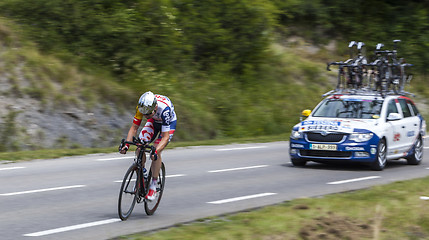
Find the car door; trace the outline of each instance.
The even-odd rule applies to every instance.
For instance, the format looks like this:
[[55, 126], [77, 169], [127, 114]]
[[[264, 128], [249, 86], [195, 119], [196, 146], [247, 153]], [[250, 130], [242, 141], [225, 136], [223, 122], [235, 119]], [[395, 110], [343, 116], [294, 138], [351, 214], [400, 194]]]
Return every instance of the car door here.
[[416, 137], [417, 137], [419, 128], [419, 124], [420, 118], [419, 120], [418, 116], [414, 115], [411, 104], [412, 104], [410, 100], [406, 98], [399, 98], [398, 101], [404, 118], [403, 119], [403, 126], [401, 126], [402, 130], [402, 136], [400, 140], [400, 145], [401, 145], [399, 149], [404, 153], [408, 151], [412, 146]]
[[389, 100], [387, 109], [386, 118], [392, 113], [401, 115], [400, 116], [400, 117], [393, 120], [387, 120], [387, 123], [389, 127], [387, 128], [386, 137], [387, 144], [388, 150], [387, 155], [389, 156], [394, 155], [400, 153], [400, 150], [401, 146], [400, 142], [403, 132], [404, 121], [401, 113], [399, 110], [399, 103], [398, 105], [396, 99], [392, 99], [390, 100]]

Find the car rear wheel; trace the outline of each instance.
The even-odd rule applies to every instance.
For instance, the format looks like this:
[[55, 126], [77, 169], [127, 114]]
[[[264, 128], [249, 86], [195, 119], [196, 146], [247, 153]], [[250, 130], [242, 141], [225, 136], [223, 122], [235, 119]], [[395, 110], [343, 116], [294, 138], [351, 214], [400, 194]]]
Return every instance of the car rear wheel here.
[[412, 165], [416, 165], [420, 164], [423, 158], [423, 140], [421, 136], [419, 136], [415, 144], [412, 152], [411, 155], [406, 158], [407, 160], [407, 164]]
[[377, 153], [375, 161], [371, 164], [371, 169], [378, 171], [379, 171], [383, 170], [386, 165], [387, 161], [387, 148], [386, 143], [384, 139], [381, 139], [379, 142], [378, 146]]
[[294, 166], [305, 166], [307, 162], [307, 161], [302, 159], [292, 158], [291, 161]]

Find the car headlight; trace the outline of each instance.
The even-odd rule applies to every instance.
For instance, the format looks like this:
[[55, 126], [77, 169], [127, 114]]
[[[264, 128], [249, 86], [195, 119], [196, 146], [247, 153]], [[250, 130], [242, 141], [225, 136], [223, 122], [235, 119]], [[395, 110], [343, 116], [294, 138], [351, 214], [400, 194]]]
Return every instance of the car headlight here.
[[349, 139], [356, 142], [363, 142], [368, 141], [373, 137], [373, 133], [354, 133], [350, 135]]
[[296, 130], [292, 130], [291, 134], [291, 138], [297, 140], [295, 139], [299, 139], [303, 137], [303, 133]]

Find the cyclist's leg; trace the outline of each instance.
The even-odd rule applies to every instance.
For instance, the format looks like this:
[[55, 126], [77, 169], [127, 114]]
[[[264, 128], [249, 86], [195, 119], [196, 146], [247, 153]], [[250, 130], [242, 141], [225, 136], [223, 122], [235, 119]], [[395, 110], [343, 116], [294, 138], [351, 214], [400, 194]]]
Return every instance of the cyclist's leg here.
[[[156, 138], [161, 128], [159, 123], [154, 122], [154, 120], [149, 118], [139, 135], [140, 140], [144, 142], [153, 142]], [[149, 195], [154, 196], [154, 193], [150, 193], [150, 189], [155, 190], [155, 186], [152, 186], [152, 180], [148, 179], [149, 182], [146, 184], [149, 184], [149, 191], [146, 193]], [[152, 161], [151, 165], [152, 166], [146, 170], [152, 169], [150, 171], [153, 173], [158, 165], [154, 164], [159, 161]], [[143, 164], [144, 163], [146, 162], [146, 154], [144, 154]], [[147, 194], [144, 198], [148, 198]], [[153, 174], [151, 175], [154, 176], [158, 176]], [[156, 181], [156, 177], [155, 177], [155, 181]], [[156, 146], [155, 143], [154, 146]], [[159, 173], [159, 168], [158, 171]]]
[[154, 140], [154, 136], [156, 136], [155, 131], [155, 124], [153, 119], [148, 119], [146, 123], [142, 129], [139, 135], [140, 140], [146, 142], [151, 142]]
[[[151, 168], [153, 175], [151, 176], [157, 176], [159, 175], [159, 171], [161, 167], [162, 163], [162, 152], [159, 152], [158, 155], [158, 160], [152, 162], [152, 166]], [[170, 124], [170, 129], [168, 133], [168, 140], [167, 145], [171, 140], [173, 136], [176, 129], [176, 127], [177, 121], [172, 121]], [[156, 147], [157, 147], [163, 137], [161, 133], [160, 133], [158, 138], [155, 140], [154, 145]], [[155, 129], [159, 131], [161, 131], [161, 124], [155, 124]]]
[[[152, 201], [156, 198], [157, 190], [160, 186], [162, 179], [158, 179], [162, 165], [162, 152], [158, 152], [158, 157], [156, 161], [152, 161], [151, 170], [151, 175], [152, 177], [149, 189], [149, 194], [145, 197], [151, 201]], [[167, 141], [167, 146], [170, 141], [175, 131], [176, 127], [176, 122], [178, 121], [174, 121], [170, 123], [170, 127], [168, 131], [161, 134], [159, 136], [155, 141], [154, 144], [155, 148], [162, 141]], [[159, 126], [155, 123], [155, 129], [159, 129], [160, 131], [162, 127], [160, 123]], [[166, 140], [162, 138], [164, 138], [164, 137], [169, 139]], [[165, 169], [163, 173], [164, 175], [165, 173]]]
[[[146, 123], [142, 129], [139, 135], [139, 139], [143, 142], [151, 142], [154, 140], [154, 136], [158, 135], [157, 134], [157, 133], [154, 126], [154, 120], [152, 119], [148, 119]], [[143, 167], [145, 166], [146, 158], [146, 154], [144, 154], [143, 157], [142, 161]]]

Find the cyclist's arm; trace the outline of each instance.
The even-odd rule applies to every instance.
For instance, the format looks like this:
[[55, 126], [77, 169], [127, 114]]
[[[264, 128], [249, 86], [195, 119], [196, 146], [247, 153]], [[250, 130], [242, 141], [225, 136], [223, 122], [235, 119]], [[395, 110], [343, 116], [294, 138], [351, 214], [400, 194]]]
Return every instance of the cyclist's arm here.
[[166, 132], [162, 132], [161, 135], [162, 137], [160, 142], [157, 147], [156, 145], [156, 150], [158, 154], [161, 153], [161, 152], [167, 145], [169, 141], [169, 133], [168, 131]]
[[127, 135], [127, 141], [132, 141], [134, 136], [136, 136], [138, 129], [141, 124], [143, 117], [143, 115], [139, 112], [138, 107], [136, 107], [136, 111], [135, 115], [133, 119], [133, 123]]
[[134, 123], [133, 123], [129, 130], [129, 132], [128, 132], [126, 141], [131, 141], [133, 140], [133, 136], [136, 136], [139, 126], [140, 125], [138, 125]]
[[[133, 136], [136, 136], [137, 132], [142, 120], [143, 115], [138, 111], [138, 107], [136, 107], [136, 113], [133, 119], [133, 122], [128, 132], [127, 136], [126, 141], [132, 142], [133, 140]], [[125, 154], [128, 149], [129, 146], [127, 145], [121, 149], [120, 153]]]
[[[137, 133], [139, 126], [134, 123], [133, 123], [129, 130], [128, 134], [127, 135], [126, 141], [132, 142], [133, 140], [133, 135], [134, 137]], [[121, 154], [126, 154], [127, 151], [129, 147], [129, 145], [125, 145], [125, 147], [124, 145], [120, 151]]]

